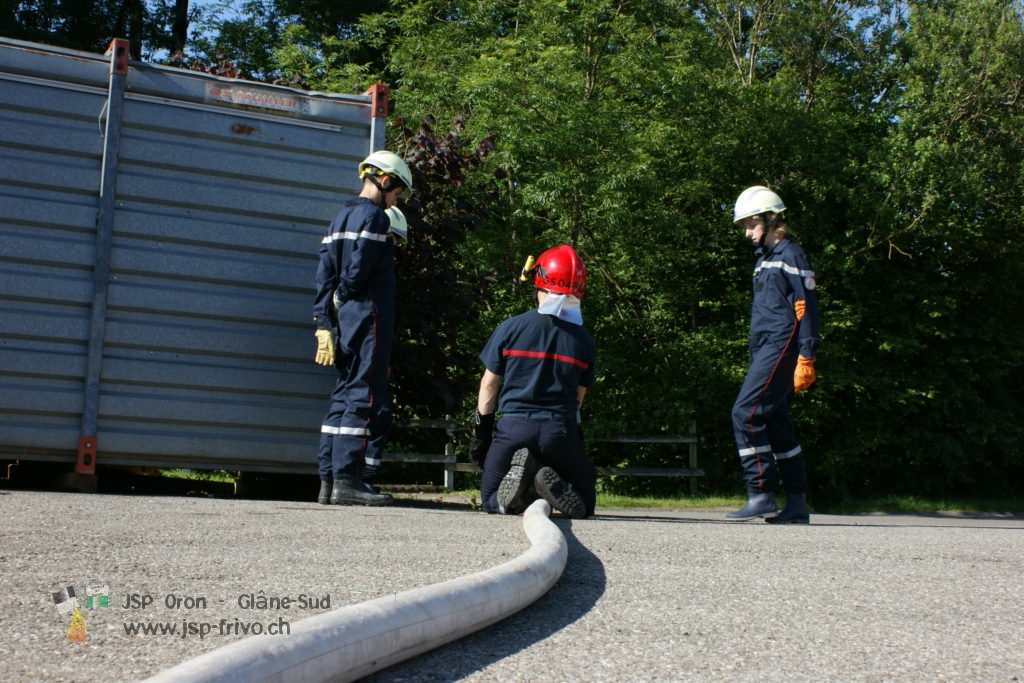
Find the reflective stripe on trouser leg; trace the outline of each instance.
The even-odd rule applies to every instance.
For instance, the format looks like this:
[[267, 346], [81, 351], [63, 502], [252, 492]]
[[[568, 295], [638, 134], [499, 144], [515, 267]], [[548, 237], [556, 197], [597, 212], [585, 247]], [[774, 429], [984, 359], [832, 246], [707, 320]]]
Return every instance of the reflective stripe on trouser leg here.
[[[325, 424], [321, 426], [321, 453], [329, 453], [331, 479], [353, 479], [359, 476], [361, 460], [369, 430], [365, 427], [357, 428], [338, 427]], [[324, 455], [321, 455], [321, 468], [323, 468]]]
[[796, 364], [796, 354], [788, 353], [776, 345], [768, 343], [752, 350], [750, 366], [732, 409], [732, 426], [747, 490], [752, 493], [774, 492], [778, 480], [774, 454], [799, 449], [790, 418], [789, 405], [793, 389], [793, 374]]
[[336, 362], [339, 378], [332, 396], [331, 411], [324, 421], [324, 427], [336, 429], [332, 447], [333, 469], [337, 479], [342, 472], [345, 478], [360, 477], [367, 463], [380, 464], [382, 450], [388, 441], [391, 425], [391, 399], [387, 375], [394, 338], [394, 314], [382, 315], [372, 300], [368, 298], [345, 302], [339, 310], [338, 352]]
[[777, 464], [769, 448], [746, 455], [740, 455], [740, 462], [743, 474], [744, 483], [749, 493], [772, 493], [776, 490], [778, 478]]

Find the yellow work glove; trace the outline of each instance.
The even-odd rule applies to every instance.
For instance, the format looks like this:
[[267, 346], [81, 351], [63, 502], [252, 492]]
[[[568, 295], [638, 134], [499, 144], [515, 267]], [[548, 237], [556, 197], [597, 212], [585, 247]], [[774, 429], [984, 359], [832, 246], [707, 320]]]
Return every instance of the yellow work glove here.
[[814, 367], [815, 360], [799, 356], [797, 365], [794, 374], [794, 390], [798, 393], [810, 387], [816, 381], [816, 375]]
[[804, 314], [806, 304], [804, 300], [795, 300], [794, 304], [794, 308], [795, 318], [796, 322], [800, 322]]
[[328, 366], [334, 364], [336, 349], [333, 331], [326, 329], [318, 329], [315, 333], [317, 340], [317, 350], [315, 360], [317, 364]]

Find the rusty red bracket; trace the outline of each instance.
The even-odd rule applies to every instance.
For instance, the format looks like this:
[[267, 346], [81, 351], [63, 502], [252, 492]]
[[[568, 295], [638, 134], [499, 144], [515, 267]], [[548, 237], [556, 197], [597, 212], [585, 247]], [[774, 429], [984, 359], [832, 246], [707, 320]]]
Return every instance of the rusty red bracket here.
[[365, 93], [371, 95], [371, 103], [372, 117], [385, 118], [389, 115], [389, 88], [380, 80]]
[[128, 70], [129, 53], [130, 45], [128, 39], [116, 38], [110, 42], [104, 56], [112, 56], [111, 63], [111, 74], [126, 75]]
[[95, 468], [97, 448], [97, 437], [82, 436], [79, 440], [78, 453], [78, 457], [75, 468], [76, 474], [95, 474]]

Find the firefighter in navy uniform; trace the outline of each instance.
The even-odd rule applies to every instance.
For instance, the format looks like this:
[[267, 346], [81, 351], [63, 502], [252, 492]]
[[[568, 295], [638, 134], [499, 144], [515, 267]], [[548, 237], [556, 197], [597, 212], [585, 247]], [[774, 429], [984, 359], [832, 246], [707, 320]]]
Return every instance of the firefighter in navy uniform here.
[[[765, 517], [767, 522], [807, 524], [810, 516], [806, 503], [807, 481], [805, 462], [790, 415], [790, 404], [793, 394], [807, 389], [816, 379], [814, 366], [819, 340], [819, 319], [814, 274], [807, 255], [792, 239], [792, 234], [781, 215], [786, 207], [777, 194], [766, 187], [754, 186], [743, 191], [735, 203], [734, 221], [744, 228], [746, 237], [753, 242], [758, 254], [753, 277], [753, 299], [749, 339], [749, 369], [732, 409], [732, 423], [747, 492], [747, 502], [742, 508], [725, 516], [732, 520], [746, 520]], [[775, 492], [779, 482], [786, 495], [786, 507], [776, 516]]]
[[[473, 424], [471, 456], [483, 469], [480, 494], [483, 509], [489, 513], [518, 514], [539, 495], [568, 517], [579, 518], [593, 515], [596, 497], [596, 470], [584, 451], [578, 420], [580, 406], [595, 377], [596, 346], [590, 334], [583, 328], [580, 306], [586, 283], [586, 266], [571, 247], [564, 245], [546, 251], [534, 262], [528, 261], [523, 278], [534, 277], [536, 308], [504, 321], [496, 328], [480, 355], [484, 367]], [[495, 411], [502, 413], [495, 425]]]
[[346, 201], [326, 231], [320, 247], [314, 314], [317, 343], [316, 363], [335, 366], [339, 376], [332, 394], [329, 410], [322, 423], [318, 456], [321, 487], [317, 502], [324, 504], [386, 505], [393, 501], [390, 495], [378, 493], [371, 485], [391, 428], [391, 398], [388, 383], [388, 367], [394, 342], [396, 283], [393, 240], [388, 237], [392, 224], [388, 213], [403, 193], [412, 189], [412, 175], [406, 163], [393, 152], [379, 151], [371, 153], [357, 168], [363, 185], [359, 195]]

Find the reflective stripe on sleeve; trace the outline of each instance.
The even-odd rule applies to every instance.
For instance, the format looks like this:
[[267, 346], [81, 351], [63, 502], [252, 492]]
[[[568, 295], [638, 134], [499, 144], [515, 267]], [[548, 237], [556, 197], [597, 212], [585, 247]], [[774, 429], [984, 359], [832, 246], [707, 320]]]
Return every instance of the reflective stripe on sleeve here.
[[353, 240], [364, 239], [381, 242], [387, 239], [387, 234], [380, 234], [364, 230], [360, 232], [355, 232], [349, 231], [332, 233], [325, 236], [322, 241], [323, 244], [327, 244], [344, 239]]
[[761, 270], [770, 268], [779, 269], [788, 274], [801, 277], [814, 277], [814, 272], [811, 270], [803, 270], [787, 264], [781, 261], [766, 261], [761, 263], [760, 267], [756, 269], [754, 274], [757, 275]]

